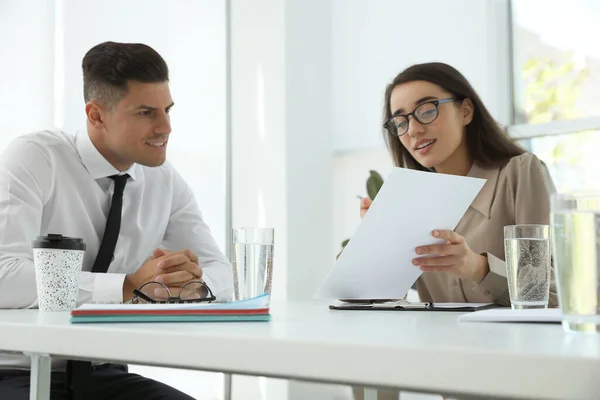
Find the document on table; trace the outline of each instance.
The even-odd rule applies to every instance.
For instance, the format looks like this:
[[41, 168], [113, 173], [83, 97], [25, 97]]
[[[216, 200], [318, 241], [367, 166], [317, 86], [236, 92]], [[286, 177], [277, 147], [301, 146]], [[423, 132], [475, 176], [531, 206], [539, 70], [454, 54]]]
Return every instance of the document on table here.
[[362, 302], [357, 300], [350, 300], [346, 301], [338, 300], [328, 307], [333, 310], [366, 310], [379, 311], [383, 310], [394, 311], [413, 311], [417, 310], [428, 311], [460, 311], [467, 312], [480, 310], [497, 307], [492, 303], [444, 303], [422, 302], [410, 302], [401, 298], [400, 300], [384, 301], [375, 301], [371, 300]]
[[458, 319], [459, 322], [526, 322], [549, 323], [560, 323], [562, 314], [561, 309], [557, 308], [537, 309], [525, 309], [515, 310], [508, 308], [503, 308], [501, 309], [485, 310], [459, 316]]
[[434, 229], [454, 229], [485, 183], [483, 179], [433, 173], [400, 168], [394, 168], [386, 180], [354, 235], [315, 295], [316, 298], [353, 299], [399, 299], [404, 297], [412, 285], [421, 274], [420, 269], [412, 264], [412, 259], [416, 257], [415, 248], [421, 245], [443, 243], [443, 240], [433, 238], [431, 234]]

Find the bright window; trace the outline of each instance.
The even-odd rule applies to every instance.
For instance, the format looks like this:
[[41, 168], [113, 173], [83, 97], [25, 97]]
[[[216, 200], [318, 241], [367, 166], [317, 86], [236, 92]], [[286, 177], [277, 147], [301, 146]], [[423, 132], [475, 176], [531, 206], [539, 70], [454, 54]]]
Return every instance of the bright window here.
[[537, 1], [525, 0], [512, 0], [513, 100], [514, 119], [509, 131], [523, 145], [547, 163], [558, 191], [595, 190], [600, 189], [600, 161], [594, 153], [600, 143], [600, 97], [597, 92], [600, 85], [600, 48], [597, 44], [597, 39], [600, 35], [600, 2], [589, 0], [576, 0], [569, 2], [554, 0]]

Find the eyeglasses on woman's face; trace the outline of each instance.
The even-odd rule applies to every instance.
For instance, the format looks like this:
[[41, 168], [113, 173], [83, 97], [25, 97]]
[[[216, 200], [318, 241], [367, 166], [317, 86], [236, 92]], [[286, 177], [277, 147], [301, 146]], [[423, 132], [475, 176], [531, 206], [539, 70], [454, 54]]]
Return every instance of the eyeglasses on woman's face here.
[[438, 100], [427, 101], [418, 105], [411, 113], [394, 116], [384, 123], [384, 127], [391, 135], [400, 137], [408, 131], [409, 127], [409, 116], [412, 115], [415, 120], [421, 124], [429, 124], [435, 121], [439, 115], [439, 105], [456, 100], [456, 99], [452, 97]]

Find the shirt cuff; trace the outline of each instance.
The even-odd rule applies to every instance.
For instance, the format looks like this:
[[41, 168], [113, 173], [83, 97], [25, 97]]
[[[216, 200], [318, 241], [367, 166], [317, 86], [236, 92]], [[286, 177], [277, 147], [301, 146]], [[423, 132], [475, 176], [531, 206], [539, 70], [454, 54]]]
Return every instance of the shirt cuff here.
[[123, 286], [126, 274], [108, 273], [95, 273], [92, 296], [92, 303], [110, 304], [121, 303], [123, 302]]
[[495, 303], [502, 305], [510, 305], [510, 298], [508, 292], [508, 286], [506, 274], [506, 265], [504, 261], [490, 253], [481, 253], [488, 258], [489, 272], [485, 277], [473, 290], [478, 293], [488, 297]]

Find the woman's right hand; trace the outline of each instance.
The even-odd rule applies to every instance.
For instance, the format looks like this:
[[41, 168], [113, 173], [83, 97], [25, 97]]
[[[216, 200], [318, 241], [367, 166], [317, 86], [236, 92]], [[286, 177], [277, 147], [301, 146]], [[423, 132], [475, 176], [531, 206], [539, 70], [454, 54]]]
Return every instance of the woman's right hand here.
[[370, 207], [372, 203], [372, 201], [370, 198], [366, 197], [364, 198], [362, 198], [360, 204], [360, 217], [362, 220]]

